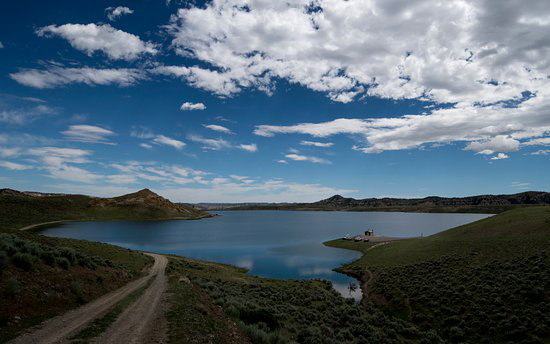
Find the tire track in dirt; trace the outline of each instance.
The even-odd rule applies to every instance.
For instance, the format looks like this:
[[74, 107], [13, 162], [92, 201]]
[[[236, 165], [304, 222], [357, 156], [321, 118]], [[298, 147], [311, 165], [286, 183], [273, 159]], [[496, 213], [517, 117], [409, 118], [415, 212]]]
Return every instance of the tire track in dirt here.
[[164, 315], [163, 302], [163, 297], [167, 288], [167, 281], [164, 272], [167, 262], [167, 258], [160, 255], [154, 255], [155, 259], [160, 261], [161, 266], [154, 280], [149, 287], [137, 301], [128, 307], [108, 329], [93, 341], [96, 343], [116, 344], [121, 343], [129, 344], [134, 343], [166, 343], [166, 323]]
[[9, 342], [10, 344], [37, 343], [44, 344], [57, 343], [65, 341], [95, 319], [103, 315], [118, 302], [123, 299], [135, 290], [145, 285], [150, 277], [157, 275], [164, 275], [167, 259], [163, 256], [145, 253], [155, 258], [155, 261], [148, 275], [140, 278], [87, 304], [56, 317], [47, 320], [42, 323], [27, 330], [23, 334]]

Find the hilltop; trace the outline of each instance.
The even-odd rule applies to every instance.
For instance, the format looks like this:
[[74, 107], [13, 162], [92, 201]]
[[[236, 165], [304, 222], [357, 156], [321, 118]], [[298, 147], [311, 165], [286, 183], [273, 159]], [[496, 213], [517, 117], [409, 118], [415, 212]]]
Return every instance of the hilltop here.
[[312, 203], [250, 203], [246, 204], [240, 203], [203, 203], [194, 205], [199, 209], [212, 210], [298, 210], [321, 211], [391, 211], [414, 212], [498, 213], [520, 207], [538, 205], [545, 205], [550, 204], [550, 192], [529, 191], [520, 193], [505, 195], [481, 195], [465, 197], [445, 197], [431, 196], [423, 198], [371, 198], [359, 199], [349, 198], [338, 195]]
[[83, 195], [59, 194], [32, 192], [22, 192], [10, 189], [0, 189], [0, 208], [4, 210], [6, 215], [0, 218], [0, 229], [15, 229], [32, 224], [64, 220], [97, 220], [120, 219], [152, 220], [157, 219], [198, 219], [211, 216], [207, 212], [196, 209], [189, 205], [173, 203], [148, 189], [144, 189], [134, 193], [112, 198], [102, 198]]

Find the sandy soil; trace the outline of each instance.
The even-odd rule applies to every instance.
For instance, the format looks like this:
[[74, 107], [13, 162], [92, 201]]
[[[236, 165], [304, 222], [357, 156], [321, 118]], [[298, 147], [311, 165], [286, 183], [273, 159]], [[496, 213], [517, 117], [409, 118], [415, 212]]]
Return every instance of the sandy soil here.
[[127, 344], [134, 343], [165, 343], [167, 326], [164, 314], [164, 306], [163, 297], [167, 287], [167, 281], [164, 272], [167, 262], [166, 257], [157, 255], [150, 254], [161, 264], [157, 275], [150, 286], [136, 302], [128, 307], [119, 317], [103, 334], [96, 338], [95, 343], [123, 343]]
[[[152, 254], [148, 254], [156, 260], [148, 275], [132, 282], [89, 303], [81, 307], [56, 317], [47, 320], [41, 324], [30, 329], [8, 343], [57, 343], [65, 341], [96, 318], [101, 316], [107, 313], [111, 307], [135, 290], [143, 286], [151, 276], [157, 275], [157, 279], [164, 278], [164, 270], [168, 260], [163, 256]], [[157, 280], [155, 281], [142, 297], [150, 291]]]

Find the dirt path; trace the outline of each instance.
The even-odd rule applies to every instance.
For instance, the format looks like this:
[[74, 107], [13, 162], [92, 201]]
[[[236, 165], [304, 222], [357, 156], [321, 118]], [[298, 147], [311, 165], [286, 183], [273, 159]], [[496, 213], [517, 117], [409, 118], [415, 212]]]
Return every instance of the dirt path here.
[[163, 256], [154, 255], [156, 260], [160, 260], [161, 267], [157, 275], [151, 285], [135, 303], [129, 306], [107, 330], [93, 341], [97, 343], [110, 343], [114, 344], [123, 343], [127, 344], [134, 343], [166, 343], [166, 326], [163, 308], [163, 296], [167, 286], [166, 277], [164, 273], [164, 269], [167, 263], [167, 259]]
[[[45, 321], [41, 324], [30, 329], [9, 343], [57, 343], [65, 341], [94, 319], [104, 314], [113, 306], [133, 291], [145, 285], [148, 279], [153, 275], [164, 276], [164, 270], [166, 266], [167, 259], [163, 256], [152, 254], [147, 254], [154, 258], [155, 262], [148, 275], [132, 282], [93, 301], [81, 307], [61, 315]], [[151, 289], [150, 287], [147, 292]]]
[[22, 231], [34, 229], [38, 227], [46, 226], [51, 225], [65, 223], [70, 221], [72, 220], [55, 220], [57, 221], [52, 221], [35, 224], [29, 225], [18, 229]]
[[384, 241], [386, 242], [381, 242], [373, 245], [366, 250], [367, 251], [369, 251], [377, 247], [382, 246], [388, 244], [390, 244], [390, 241]]
[[[361, 301], [362, 305], [368, 303], [369, 294], [368, 291], [369, 283], [371, 283], [373, 279], [374, 275], [373, 274], [369, 269], [364, 269], [365, 275], [361, 278], [362, 280], [362, 284], [361, 288], [362, 288], [363, 297]], [[382, 246], [388, 244], [390, 244], [390, 241], [384, 241], [386, 242], [381, 242], [373, 245], [365, 251], [369, 251], [377, 247]]]

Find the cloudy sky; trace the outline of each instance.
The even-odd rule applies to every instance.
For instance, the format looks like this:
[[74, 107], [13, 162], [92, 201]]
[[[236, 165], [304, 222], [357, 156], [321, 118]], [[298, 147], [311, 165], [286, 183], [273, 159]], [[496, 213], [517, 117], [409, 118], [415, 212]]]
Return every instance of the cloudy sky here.
[[0, 186], [23, 190], [81, 193], [103, 196], [116, 195], [148, 187], [173, 200], [193, 202], [312, 201], [338, 194], [356, 198], [379, 197], [462, 196], [489, 193], [512, 193], [530, 190], [550, 190], [550, 8], [547, 0], [412, 1], [408, 0], [290, 0], [136, 1], [39, 1], [21, 0], [3, 4], [0, 26]]

